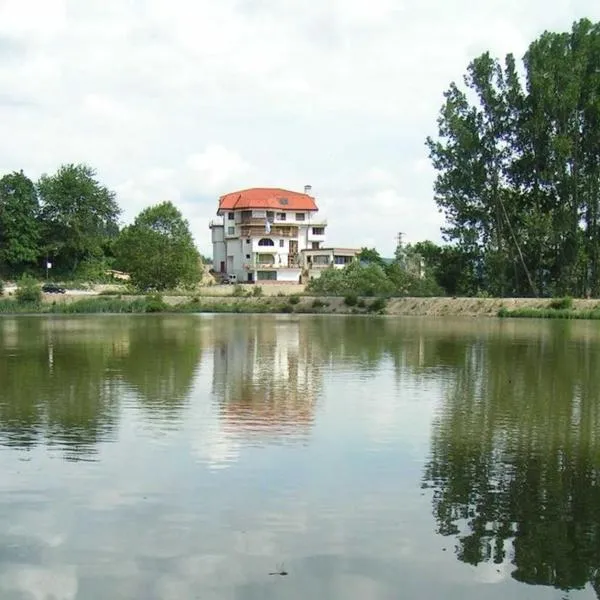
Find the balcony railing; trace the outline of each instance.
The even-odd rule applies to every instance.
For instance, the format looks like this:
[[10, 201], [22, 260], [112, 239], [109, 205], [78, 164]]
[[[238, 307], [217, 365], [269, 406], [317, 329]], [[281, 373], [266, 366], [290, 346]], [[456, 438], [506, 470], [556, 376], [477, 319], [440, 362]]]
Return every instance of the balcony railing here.
[[242, 237], [267, 237], [271, 236], [275, 237], [296, 238], [298, 234], [297, 228], [284, 229], [277, 227], [272, 227], [270, 233], [266, 233], [264, 225], [260, 227], [252, 226], [243, 226], [241, 230]]
[[298, 268], [300, 267], [298, 261], [287, 261], [287, 262], [283, 264], [278, 263], [274, 263], [254, 262], [244, 263], [244, 270], [273, 270], [277, 269]]

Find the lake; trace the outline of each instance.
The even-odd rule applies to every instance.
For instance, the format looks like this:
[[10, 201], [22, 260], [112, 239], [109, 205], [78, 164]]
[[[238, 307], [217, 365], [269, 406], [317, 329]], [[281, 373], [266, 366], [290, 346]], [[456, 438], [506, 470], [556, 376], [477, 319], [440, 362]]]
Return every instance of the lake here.
[[600, 597], [600, 324], [591, 322], [266, 315], [93, 316], [0, 318], [0, 596], [1, 600], [342, 599], [551, 599]]

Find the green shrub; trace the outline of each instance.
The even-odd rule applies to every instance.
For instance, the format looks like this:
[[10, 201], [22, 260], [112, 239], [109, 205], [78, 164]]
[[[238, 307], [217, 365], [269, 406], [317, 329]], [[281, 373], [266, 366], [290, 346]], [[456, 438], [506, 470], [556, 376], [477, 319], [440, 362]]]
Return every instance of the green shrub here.
[[386, 305], [386, 300], [380, 297], [375, 299], [367, 306], [369, 312], [380, 312], [384, 310]]
[[355, 294], [351, 293], [351, 294], [346, 295], [344, 299], [344, 304], [350, 307], [356, 306], [358, 303], [358, 296]]
[[297, 305], [300, 301], [300, 297], [297, 295], [291, 295], [288, 300], [289, 304], [293, 305]]
[[263, 288], [260, 286], [255, 285], [252, 291], [252, 296], [256, 297], [260, 297], [263, 296]]
[[317, 308], [322, 308], [328, 305], [320, 299], [315, 299], [312, 303], [312, 308], [319, 309]]
[[360, 298], [357, 303], [357, 307], [361, 308], [365, 308], [366, 307], [366, 303], [364, 299]]
[[23, 275], [17, 284], [16, 295], [17, 302], [20, 304], [26, 304], [31, 305], [40, 303], [42, 298], [41, 288], [37, 281], [32, 277], [28, 275]]
[[163, 298], [162, 295], [155, 293], [157, 294], [150, 294], [146, 296], [146, 308], [145, 312], [152, 313], [161, 312], [165, 311], [168, 307]]
[[294, 312], [294, 308], [292, 305], [288, 304], [285, 304], [281, 307], [280, 312], [285, 313], [292, 313]]
[[232, 295], [236, 297], [240, 297], [244, 296], [244, 290], [241, 284], [235, 284], [232, 291]]
[[4, 283], [0, 278], [0, 295], [1, 297], [4, 293]]
[[568, 310], [572, 309], [573, 305], [573, 298], [569, 297], [570, 296], [566, 296], [561, 298], [555, 298], [550, 301], [549, 306], [551, 309], [558, 310]]

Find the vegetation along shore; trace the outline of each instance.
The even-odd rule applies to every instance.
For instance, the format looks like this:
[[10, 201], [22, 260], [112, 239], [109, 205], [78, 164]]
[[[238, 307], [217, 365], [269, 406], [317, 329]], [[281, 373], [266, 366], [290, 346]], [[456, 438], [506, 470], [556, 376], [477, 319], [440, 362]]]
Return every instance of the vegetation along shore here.
[[88, 291], [86, 295], [74, 294], [42, 294], [39, 284], [33, 280], [28, 281], [0, 300], [0, 314], [57, 314], [186, 313], [251, 313], [380, 315], [399, 316], [537, 318], [600, 319], [600, 300], [563, 298], [551, 299], [519, 298], [419, 297], [397, 297], [345, 295], [315, 295], [308, 290], [302, 293], [292, 293], [256, 286], [237, 286], [204, 288], [195, 293], [179, 290], [169, 291], [165, 294], [153, 293], [143, 295], [133, 293], [126, 288], [105, 288], [98, 291]]

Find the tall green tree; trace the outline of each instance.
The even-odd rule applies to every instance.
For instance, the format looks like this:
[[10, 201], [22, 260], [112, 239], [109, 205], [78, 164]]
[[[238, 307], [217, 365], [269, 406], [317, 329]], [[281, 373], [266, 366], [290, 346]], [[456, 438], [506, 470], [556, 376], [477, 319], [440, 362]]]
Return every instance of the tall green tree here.
[[41, 226], [43, 237], [43, 252], [54, 259], [55, 267], [61, 271], [73, 274], [83, 260], [97, 260], [103, 256], [103, 250], [108, 240], [118, 234], [118, 220], [120, 209], [115, 199], [115, 194], [98, 181], [96, 171], [85, 164], [70, 164], [61, 166], [54, 175], [43, 175], [37, 185], [41, 206]]
[[141, 289], [152, 288], [162, 290], [180, 285], [192, 285], [200, 281], [200, 256], [195, 247], [188, 223], [182, 216], [179, 210], [170, 202], [164, 202], [142, 211], [136, 218], [133, 224], [123, 229], [115, 244], [114, 250], [118, 265], [130, 274], [132, 282]]
[[17, 271], [25, 265], [35, 263], [39, 253], [39, 229], [37, 220], [39, 209], [37, 194], [34, 183], [21, 171], [5, 175], [0, 180], [0, 269], [10, 272]]
[[435, 198], [446, 217], [445, 238], [470, 256], [483, 288], [496, 295], [546, 294], [600, 295], [600, 252], [598, 246], [598, 204], [600, 185], [600, 26], [585, 19], [573, 24], [571, 32], [561, 33], [546, 32], [530, 45], [523, 62], [524, 78], [519, 78], [515, 58], [509, 54], [502, 63], [485, 53], [470, 63], [462, 88], [453, 83], [447, 92], [438, 122], [438, 136], [427, 140], [431, 159], [438, 173], [435, 184]]

